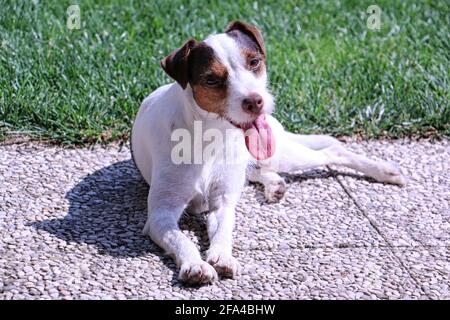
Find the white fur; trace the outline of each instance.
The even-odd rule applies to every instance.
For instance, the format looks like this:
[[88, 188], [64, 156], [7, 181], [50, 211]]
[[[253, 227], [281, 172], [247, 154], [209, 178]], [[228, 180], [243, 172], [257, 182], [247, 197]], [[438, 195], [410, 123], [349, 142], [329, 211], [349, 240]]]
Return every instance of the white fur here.
[[[174, 165], [171, 159], [171, 151], [174, 145], [171, 141], [171, 133], [176, 129], [185, 129], [193, 134], [195, 120], [202, 121], [203, 129], [214, 128], [223, 132], [234, 127], [226, 120], [203, 110], [198, 106], [193, 98], [190, 86], [183, 90], [176, 82], [159, 88], [143, 101], [134, 123], [132, 133], [132, 150], [136, 164], [150, 187], [148, 199], [148, 218], [143, 232], [148, 235], [169, 254], [174, 257], [180, 269], [179, 277], [182, 281], [192, 283], [208, 283], [218, 279], [218, 274], [232, 277], [239, 273], [239, 264], [232, 255], [232, 233], [235, 216], [234, 212], [246, 179], [246, 168], [252, 160], [244, 144], [242, 131], [235, 129], [230, 139], [236, 139], [237, 143], [231, 143], [235, 153], [241, 157], [233, 164], [221, 163], [218, 158], [205, 159], [202, 164], [189, 164]], [[343, 165], [360, 171], [380, 181], [404, 184], [405, 180], [396, 166], [382, 161], [373, 161], [345, 150], [334, 138], [323, 136], [303, 136], [285, 132], [280, 123], [273, 117], [266, 116], [275, 136], [276, 150], [272, 158], [258, 163], [261, 169], [253, 169], [248, 176], [250, 180], [262, 183], [265, 187], [267, 201], [278, 201], [285, 192], [285, 182], [276, 172], [289, 172], [308, 169], [329, 164]], [[210, 36], [206, 41], [213, 49], [223, 64], [228, 68], [230, 80], [230, 101], [227, 107], [229, 117], [238, 123], [249, 121], [248, 115], [241, 110], [241, 100], [251, 92], [258, 92], [265, 100], [265, 112], [270, 113], [273, 109], [273, 99], [267, 89], [266, 75], [258, 79], [243, 67], [243, 62], [236, 43], [225, 34]], [[208, 209], [207, 226], [210, 244], [205, 263], [194, 243], [181, 232], [178, 226], [178, 221], [185, 209], [194, 212], [202, 212]]]

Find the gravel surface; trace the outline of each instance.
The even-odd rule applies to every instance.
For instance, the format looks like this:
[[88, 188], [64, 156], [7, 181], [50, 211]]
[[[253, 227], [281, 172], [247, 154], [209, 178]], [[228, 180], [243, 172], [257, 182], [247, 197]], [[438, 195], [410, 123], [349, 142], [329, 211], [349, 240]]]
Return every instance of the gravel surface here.
[[[234, 280], [223, 280], [205, 287], [186, 287], [178, 282], [176, 266], [150, 239], [140, 234], [146, 219], [146, 196], [149, 189], [131, 162], [128, 148], [115, 146], [73, 149], [29, 143], [0, 146], [0, 299], [108, 299], [325, 299], [450, 299], [450, 142], [415, 142], [400, 140], [395, 142], [378, 141], [348, 144], [350, 148], [375, 158], [379, 157], [400, 162], [411, 180], [405, 188], [377, 183], [350, 170], [338, 168], [324, 168], [287, 177], [289, 191], [279, 204], [265, 204], [260, 185], [247, 185], [237, 211], [234, 252], [243, 267], [242, 275]], [[186, 216], [180, 223], [183, 230], [204, 252], [207, 241], [203, 216]]]

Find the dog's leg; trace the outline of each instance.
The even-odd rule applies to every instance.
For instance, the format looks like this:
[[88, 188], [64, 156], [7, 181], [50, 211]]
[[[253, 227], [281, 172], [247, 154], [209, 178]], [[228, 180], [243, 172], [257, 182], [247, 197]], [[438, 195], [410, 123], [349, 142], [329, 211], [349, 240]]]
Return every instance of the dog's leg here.
[[207, 252], [206, 261], [210, 263], [221, 276], [234, 278], [240, 271], [240, 266], [238, 262], [232, 255], [232, 233], [235, 221], [235, 209], [241, 195], [245, 182], [245, 169], [247, 164], [244, 163], [240, 166], [227, 168], [222, 172], [226, 172], [221, 181], [217, 181], [217, 185], [213, 187], [209, 197], [210, 211], [207, 218], [207, 228], [210, 241], [210, 247]]
[[272, 158], [258, 162], [261, 168], [271, 171], [288, 173], [299, 170], [305, 170], [327, 165], [342, 165], [359, 171], [381, 182], [385, 182], [402, 185], [406, 184], [406, 180], [397, 164], [385, 161], [375, 161], [349, 151], [343, 147], [341, 143], [332, 137], [321, 135], [298, 135], [285, 131], [281, 124], [272, 116], [266, 116], [274, 133], [276, 143], [275, 154]]
[[232, 232], [234, 227], [235, 215], [235, 206], [237, 201], [231, 197], [224, 196], [217, 202], [221, 203], [217, 209], [213, 209], [208, 215], [207, 222], [207, 228], [210, 241], [210, 247], [207, 252], [206, 261], [214, 267], [218, 274], [224, 277], [234, 278], [240, 271], [240, 266], [237, 260], [232, 255]]
[[276, 140], [280, 142], [277, 146], [277, 157], [262, 164], [275, 171], [282, 172], [288, 172], [311, 169], [319, 166], [332, 165], [339, 165], [348, 167], [361, 172], [373, 178], [378, 181], [402, 185], [406, 184], [406, 179], [401, 172], [400, 168], [396, 164], [385, 161], [375, 161], [349, 151], [343, 147], [340, 143], [333, 143], [329, 146], [319, 150], [314, 150], [309, 148], [293, 139], [290, 133]]
[[174, 257], [180, 269], [179, 275], [179, 279], [184, 282], [192, 284], [200, 284], [211, 283], [218, 278], [216, 271], [211, 265], [202, 260], [199, 252], [194, 243], [183, 234], [178, 226], [178, 221], [186, 207], [188, 199], [184, 199], [167, 187], [159, 188], [157, 184], [150, 188], [148, 201], [149, 215], [143, 232], [151, 237], [151, 239], [166, 251], [166, 253]]
[[406, 177], [402, 173], [400, 168], [396, 163], [380, 160], [378, 161], [372, 160], [366, 157], [352, 152], [348, 150], [341, 145], [334, 145], [328, 148], [323, 149], [330, 159], [330, 164], [346, 166], [347, 167], [361, 172], [368, 176], [369, 176], [380, 182], [395, 184], [403, 186], [407, 183]]
[[261, 183], [264, 187], [264, 192], [265, 198], [269, 203], [278, 202], [282, 198], [285, 193], [286, 189], [286, 184], [283, 178], [275, 172], [271, 171], [262, 170], [254, 167], [249, 170], [248, 177], [249, 181]]

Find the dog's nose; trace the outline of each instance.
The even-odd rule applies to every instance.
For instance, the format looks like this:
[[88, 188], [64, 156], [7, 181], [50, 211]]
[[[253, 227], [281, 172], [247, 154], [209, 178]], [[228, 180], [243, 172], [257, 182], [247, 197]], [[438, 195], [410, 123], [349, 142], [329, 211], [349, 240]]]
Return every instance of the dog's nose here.
[[263, 98], [258, 94], [256, 93], [252, 93], [242, 101], [242, 107], [246, 112], [254, 114], [260, 114], [264, 105], [264, 103]]

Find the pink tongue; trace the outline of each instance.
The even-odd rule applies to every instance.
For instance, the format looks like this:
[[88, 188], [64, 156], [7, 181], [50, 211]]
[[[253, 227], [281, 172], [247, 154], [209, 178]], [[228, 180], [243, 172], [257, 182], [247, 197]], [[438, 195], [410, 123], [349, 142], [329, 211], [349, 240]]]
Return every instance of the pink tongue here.
[[264, 160], [271, 157], [275, 151], [275, 140], [271, 129], [265, 118], [265, 114], [262, 114], [253, 122], [241, 128], [244, 130], [245, 136], [245, 142], [248, 150], [253, 157], [258, 160]]

